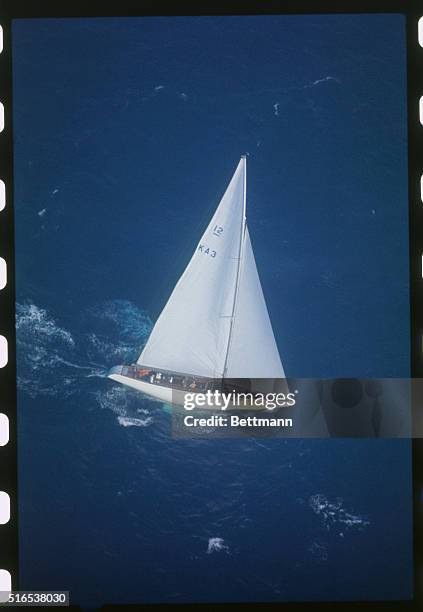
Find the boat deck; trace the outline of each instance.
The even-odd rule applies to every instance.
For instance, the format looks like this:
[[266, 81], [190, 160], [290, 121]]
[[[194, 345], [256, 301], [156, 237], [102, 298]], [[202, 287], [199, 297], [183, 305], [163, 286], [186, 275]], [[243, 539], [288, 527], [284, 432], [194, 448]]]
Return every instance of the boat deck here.
[[204, 392], [210, 389], [215, 389], [221, 386], [218, 379], [212, 379], [179, 373], [175, 373], [163, 370], [152, 369], [138, 364], [131, 364], [133, 365], [115, 366], [110, 370], [110, 374], [115, 374], [127, 377], [136, 380], [145, 382], [159, 386], [186, 391]]

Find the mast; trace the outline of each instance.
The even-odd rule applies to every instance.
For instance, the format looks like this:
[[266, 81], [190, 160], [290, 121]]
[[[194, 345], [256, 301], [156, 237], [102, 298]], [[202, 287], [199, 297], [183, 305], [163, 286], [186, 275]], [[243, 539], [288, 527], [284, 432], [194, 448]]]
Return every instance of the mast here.
[[240, 280], [241, 276], [241, 268], [243, 257], [245, 239], [246, 221], [246, 156], [245, 154], [240, 157], [244, 160], [243, 177], [243, 208], [241, 232], [238, 254], [238, 260], [234, 298], [232, 308], [231, 318], [229, 331], [223, 372], [221, 377], [224, 378], [227, 370], [232, 337], [233, 328], [236, 314]]

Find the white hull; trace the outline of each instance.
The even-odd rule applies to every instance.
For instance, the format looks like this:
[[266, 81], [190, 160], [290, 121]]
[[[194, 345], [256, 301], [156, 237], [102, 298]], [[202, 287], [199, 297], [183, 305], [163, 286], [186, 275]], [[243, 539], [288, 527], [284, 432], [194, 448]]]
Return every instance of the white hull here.
[[[129, 387], [130, 387], [150, 397], [170, 405], [184, 406], [185, 394], [190, 392], [150, 383], [145, 381], [138, 380], [118, 374], [111, 374], [107, 377]], [[209, 407], [205, 406], [203, 409], [216, 411], [216, 408]]]
[[[119, 374], [108, 374], [108, 378], [127, 386], [128, 386], [148, 396], [167, 404], [179, 406], [184, 406], [185, 395], [193, 392], [168, 387], [135, 379]], [[267, 409], [261, 406], [241, 405], [234, 405], [229, 403], [227, 410], [233, 410], [240, 411], [244, 410], [251, 411], [263, 411]], [[211, 406], [203, 405], [200, 410], [210, 410], [214, 412], [220, 410], [215, 406]], [[278, 392], [285, 392], [289, 391], [284, 380], [280, 381], [282, 385]], [[272, 385], [272, 390], [274, 390]]]
[[149, 396], [169, 404], [175, 403], [176, 395], [178, 392], [171, 388], [150, 383], [138, 380], [117, 374], [112, 374], [107, 377], [143, 393]]

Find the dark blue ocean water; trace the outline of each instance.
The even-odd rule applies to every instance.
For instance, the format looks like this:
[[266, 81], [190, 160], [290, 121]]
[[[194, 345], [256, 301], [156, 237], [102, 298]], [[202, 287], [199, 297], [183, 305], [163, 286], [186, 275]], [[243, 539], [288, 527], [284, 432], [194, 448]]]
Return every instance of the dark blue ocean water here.
[[161, 406], [104, 378], [109, 366], [134, 361], [222, 194], [241, 154], [248, 152], [248, 220], [257, 263], [280, 353], [288, 376], [409, 376], [407, 201], [404, 26], [402, 16], [337, 16], [174, 19], [31, 20], [14, 22], [13, 41], [17, 302], [21, 589], [70, 589], [72, 602], [95, 607], [106, 601], [230, 601], [405, 598], [411, 594], [412, 563], [410, 444], [406, 441], [175, 440], [170, 436], [171, 415]]

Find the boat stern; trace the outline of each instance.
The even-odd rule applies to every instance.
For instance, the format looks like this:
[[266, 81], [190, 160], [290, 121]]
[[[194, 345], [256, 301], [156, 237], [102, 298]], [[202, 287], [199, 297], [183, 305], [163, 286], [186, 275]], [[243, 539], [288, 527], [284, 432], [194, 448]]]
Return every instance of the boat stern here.
[[151, 398], [170, 404], [174, 403], [173, 391], [172, 388], [155, 384], [147, 380], [138, 379], [133, 377], [134, 368], [130, 366], [119, 366], [119, 365], [111, 368], [106, 376], [112, 380], [119, 383], [136, 390]]
[[107, 376], [108, 378], [112, 378], [112, 380], [115, 375], [123, 375], [123, 371], [125, 366], [119, 365], [115, 366], [114, 366], [108, 371]]

